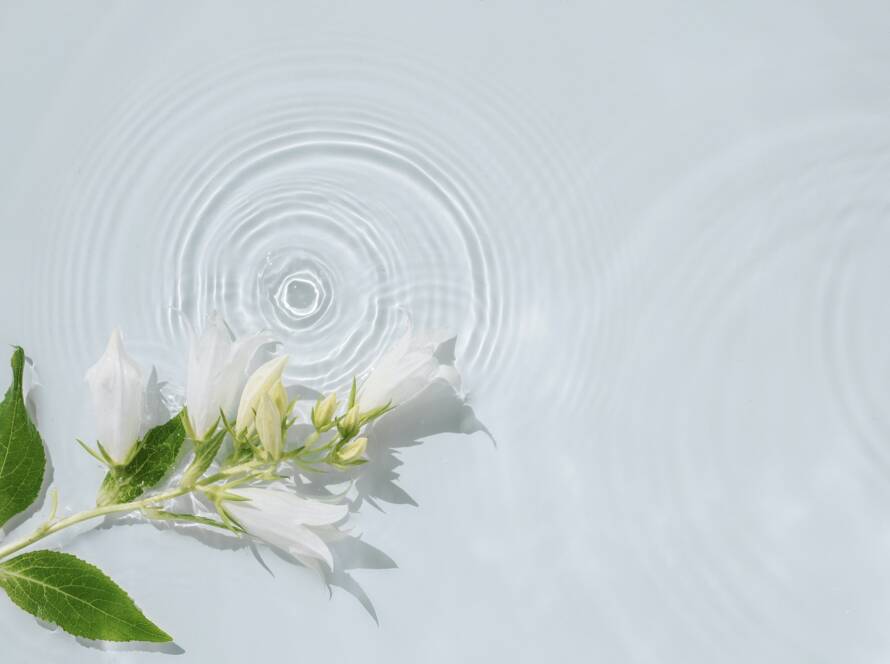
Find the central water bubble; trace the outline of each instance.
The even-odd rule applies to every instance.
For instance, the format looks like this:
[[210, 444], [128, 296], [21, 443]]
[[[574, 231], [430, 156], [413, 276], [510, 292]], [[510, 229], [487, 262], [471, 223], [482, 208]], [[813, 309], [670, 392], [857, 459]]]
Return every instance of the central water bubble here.
[[282, 281], [276, 300], [293, 314], [301, 317], [310, 315], [317, 310], [320, 299], [320, 293], [318, 285], [308, 278], [301, 276], [293, 276]]
[[276, 304], [291, 316], [298, 318], [303, 318], [311, 316], [318, 311], [322, 298], [322, 287], [318, 279], [311, 273], [302, 272], [302, 273], [288, 275], [282, 280], [275, 295]]
[[318, 256], [301, 249], [284, 247], [265, 255], [259, 274], [259, 306], [263, 313], [264, 320], [260, 326], [286, 333], [295, 330], [306, 331], [316, 327], [324, 320], [332, 305], [335, 280], [328, 265]]

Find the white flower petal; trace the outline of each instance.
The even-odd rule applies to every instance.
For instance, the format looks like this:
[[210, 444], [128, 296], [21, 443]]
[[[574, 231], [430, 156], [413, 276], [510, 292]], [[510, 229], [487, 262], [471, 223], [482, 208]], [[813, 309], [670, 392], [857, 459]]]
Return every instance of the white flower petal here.
[[347, 516], [349, 509], [347, 504], [335, 504], [304, 498], [288, 491], [283, 490], [247, 487], [234, 490], [233, 493], [249, 499], [251, 505], [269, 514], [274, 514], [276, 518], [287, 519], [300, 524], [312, 526], [318, 526], [334, 524]]
[[322, 561], [333, 569], [332, 555], [324, 540], [307, 526], [320, 526], [332, 524], [344, 518], [348, 512], [348, 506], [329, 504], [303, 498], [281, 490], [257, 488], [241, 488], [232, 492], [249, 499], [249, 502], [227, 502], [226, 509], [251, 535], [287, 552], [304, 561], [308, 558]]
[[303, 526], [297, 526], [291, 534], [289, 541], [286, 547], [282, 547], [300, 560], [305, 563], [307, 558], [321, 560], [327, 565], [329, 569], [333, 569], [334, 565], [332, 555], [329, 548], [321, 537], [308, 528]]
[[442, 364], [436, 356], [436, 351], [447, 339], [447, 335], [434, 332], [422, 332], [415, 335], [409, 332], [398, 341], [377, 363], [358, 393], [358, 403], [363, 413], [391, 402], [395, 404], [404, 403], [417, 395], [437, 378], [443, 378], [451, 385], [459, 384], [459, 375], [454, 367]]
[[240, 393], [247, 379], [246, 370], [251, 360], [261, 346], [273, 341], [269, 336], [259, 334], [240, 340], [234, 341], [222, 317], [215, 312], [208, 319], [205, 329], [199, 338], [193, 339], [189, 356], [186, 395], [186, 403], [193, 429], [198, 437], [203, 437], [216, 421], [221, 409], [229, 417], [233, 417]]

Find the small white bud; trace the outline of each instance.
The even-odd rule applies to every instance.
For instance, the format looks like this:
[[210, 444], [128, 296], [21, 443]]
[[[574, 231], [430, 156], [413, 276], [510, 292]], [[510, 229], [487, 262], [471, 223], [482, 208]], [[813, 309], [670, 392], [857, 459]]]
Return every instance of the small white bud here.
[[345, 438], [350, 438], [358, 433], [360, 426], [360, 413], [357, 405], [349, 409], [345, 415], [338, 421], [337, 425], [339, 433]]
[[351, 441], [342, 447], [337, 454], [338, 460], [345, 463], [360, 458], [366, 450], [368, 441], [366, 437], [360, 437]]
[[312, 420], [316, 430], [320, 430], [330, 424], [336, 411], [338, 404], [335, 392], [330, 394], [317, 402], [312, 414]]

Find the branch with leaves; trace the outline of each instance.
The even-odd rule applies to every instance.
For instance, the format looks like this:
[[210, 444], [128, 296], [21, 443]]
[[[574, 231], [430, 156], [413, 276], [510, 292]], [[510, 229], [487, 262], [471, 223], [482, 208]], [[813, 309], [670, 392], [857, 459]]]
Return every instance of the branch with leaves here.
[[[385, 354], [360, 388], [354, 378], [345, 399], [332, 392], [318, 399], [310, 411], [310, 433], [295, 441], [296, 400], [289, 399], [282, 378], [288, 359], [278, 356], [251, 372], [247, 370], [259, 348], [274, 341], [262, 334], [235, 341], [222, 319], [212, 315], [202, 335], [193, 340], [189, 358], [184, 407], [165, 422], [144, 431], [147, 380], [143, 369], [125, 352], [120, 333], [115, 329], [103, 356], [86, 374], [97, 418], [98, 442], [93, 446], [77, 442], [107, 470], [94, 507], [62, 518], [57, 514], [58, 496], [52, 489], [49, 515], [31, 534], [8, 543], [0, 541], [0, 588], [22, 609], [74, 635], [92, 640], [166, 642], [172, 638], [146, 617], [124, 590], [96, 567], [72, 555], [54, 550], [31, 550], [32, 546], [75, 524], [115, 514], [135, 513], [151, 521], [170, 521], [223, 530], [233, 536], [254, 538], [284, 551], [311, 567], [333, 569], [334, 561], [324, 537], [348, 519], [350, 508], [343, 495], [320, 498], [303, 496], [289, 479], [296, 474], [340, 473], [354, 471], [367, 462], [368, 427], [436, 380], [457, 388], [457, 373], [441, 363], [435, 354], [440, 338], [408, 334]], [[43, 484], [46, 461], [43, 442], [27, 411], [23, 389], [24, 351], [17, 347], [12, 357], [12, 382], [0, 407], [0, 527], [35, 504]], [[184, 496], [192, 499], [187, 510], [175, 507]]]

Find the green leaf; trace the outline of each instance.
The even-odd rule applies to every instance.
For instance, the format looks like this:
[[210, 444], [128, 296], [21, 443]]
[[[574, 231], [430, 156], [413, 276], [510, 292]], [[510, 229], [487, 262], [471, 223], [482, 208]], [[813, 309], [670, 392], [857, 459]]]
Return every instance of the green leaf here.
[[46, 459], [42, 440], [35, 426], [31, 421], [26, 410], [22, 386], [25, 355], [22, 348], [16, 347], [12, 357], [13, 381], [0, 405], [0, 527], [13, 516], [23, 511], [31, 505], [37, 497], [43, 482]]
[[170, 642], [172, 638], [145, 617], [126, 592], [116, 584], [98, 568], [72, 555], [54, 551], [42, 550], [23, 554], [0, 564], [0, 585], [14, 603], [24, 610], [43, 620], [57, 625], [70, 634], [94, 640], [115, 641]]
[[175, 464], [185, 436], [185, 431], [180, 417], [177, 415], [164, 424], [152, 428], [137, 445], [133, 458], [127, 465], [113, 469], [107, 474], [101, 486], [98, 502], [99, 506], [128, 502], [140, 497], [144, 492], [160, 483]]

